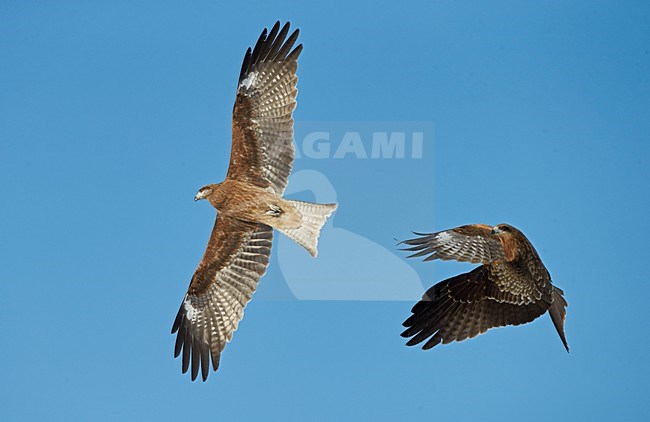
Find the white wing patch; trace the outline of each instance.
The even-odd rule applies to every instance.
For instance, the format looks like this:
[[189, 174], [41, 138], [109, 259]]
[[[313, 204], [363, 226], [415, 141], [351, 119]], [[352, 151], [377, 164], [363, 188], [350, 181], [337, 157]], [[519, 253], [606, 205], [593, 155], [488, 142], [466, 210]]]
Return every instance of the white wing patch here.
[[186, 312], [186, 316], [188, 320], [193, 320], [195, 315], [196, 315], [196, 309], [192, 306], [191, 302], [187, 296], [186, 297], [183, 304], [183, 305]]
[[259, 72], [251, 72], [240, 84], [240, 88], [242, 87], [248, 90], [253, 86], [256, 80], [258, 73]]
[[441, 232], [436, 235], [436, 239], [442, 242], [446, 242], [452, 239], [452, 236], [446, 231], [442, 231], [444, 232]]

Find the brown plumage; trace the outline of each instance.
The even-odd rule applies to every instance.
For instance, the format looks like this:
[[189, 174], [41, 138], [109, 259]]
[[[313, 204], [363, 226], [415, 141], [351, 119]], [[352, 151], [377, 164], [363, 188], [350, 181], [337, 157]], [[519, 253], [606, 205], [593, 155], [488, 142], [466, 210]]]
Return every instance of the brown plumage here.
[[564, 298], [562, 290], [552, 285], [550, 275], [531, 243], [518, 229], [506, 224], [492, 226], [476, 224], [463, 226], [432, 234], [417, 234], [421, 237], [402, 242], [412, 247], [404, 249], [416, 252], [409, 257], [426, 257], [425, 261], [437, 259], [483, 264], [471, 271], [440, 282], [428, 290], [420, 301], [412, 309], [412, 314], [403, 324], [407, 329], [402, 333], [402, 337], [412, 337], [406, 344], [410, 346], [426, 341], [422, 348], [429, 349], [441, 343], [445, 344], [474, 337], [494, 327], [524, 324], [532, 321], [548, 311], [567, 352], [569, 349], [564, 332], [567, 303]]
[[184, 374], [191, 367], [191, 378], [195, 381], [200, 369], [204, 382], [209, 374], [210, 361], [215, 372], [219, 365], [220, 355], [242, 318], [244, 310], [269, 262], [274, 228], [296, 241], [316, 257], [319, 232], [327, 218], [336, 208], [336, 204], [316, 204], [282, 199], [294, 158], [292, 113], [296, 105], [297, 61], [303, 45], [293, 48], [299, 33], [296, 29], [288, 38], [289, 22], [281, 28], [278, 21], [268, 34], [265, 28], [253, 49], [247, 49], [240, 74], [232, 120], [232, 150], [226, 179], [222, 183], [208, 185], [200, 189], [194, 200], [206, 199], [217, 209], [218, 215], [204, 255], [193, 276], [188, 290], [173, 325], [172, 334], [177, 333], [174, 356], [178, 357], [182, 352], [182, 369]]

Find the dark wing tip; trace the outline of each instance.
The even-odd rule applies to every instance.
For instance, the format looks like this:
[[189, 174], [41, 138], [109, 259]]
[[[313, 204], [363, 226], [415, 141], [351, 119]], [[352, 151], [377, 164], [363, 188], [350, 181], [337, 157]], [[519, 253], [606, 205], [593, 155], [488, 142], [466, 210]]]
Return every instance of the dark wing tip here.
[[[410, 346], [409, 347], [417, 345], [417, 344], [421, 342], [417, 341], [415, 341], [415, 338], [411, 338], [408, 342], [407, 340], [406, 346]], [[402, 337], [407, 337], [409, 336], [402, 335]]]
[[198, 374], [200, 363], [201, 349], [202, 349], [197, 338], [193, 338], [191, 350], [191, 377], [192, 381], [196, 380]]
[[439, 234], [437, 233], [426, 233], [414, 232], [415, 231], [411, 232], [418, 237], [404, 240], [399, 243], [400, 244], [415, 245], [420, 245], [424, 244], [429, 243], [434, 235]]
[[239, 80], [239, 84], [245, 77], [245, 76], [249, 69], [252, 55], [252, 51], [250, 47], [246, 51], [245, 55], [240, 72]]
[[406, 323], [401, 324], [405, 327], [409, 327], [408, 328], [400, 333], [400, 336], [405, 338], [409, 338], [412, 337], [412, 331], [410, 327], [411, 327], [410, 325], [406, 325]]
[[426, 233], [412, 232], [419, 237], [418, 237], [401, 241], [398, 245], [408, 245], [409, 247], [398, 248], [399, 250], [409, 252], [415, 252], [407, 256], [407, 258], [412, 258], [425, 257], [423, 261], [429, 261], [440, 258], [437, 253], [439, 245], [436, 243], [434, 237], [438, 233]]
[[264, 29], [258, 39], [253, 49], [248, 48], [243, 61], [239, 79], [239, 84], [244, 80], [246, 76], [256, 64], [269, 61], [277, 62], [288, 61], [295, 61], [302, 50], [302, 44], [298, 45], [295, 49], [291, 50], [297, 39], [300, 32], [297, 28], [287, 39], [286, 37], [290, 28], [290, 22], [286, 22], [280, 30], [280, 22], [278, 19], [270, 31]]
[[[426, 242], [429, 237], [436, 233], [420, 233], [412, 231], [410, 232], [419, 237], [414, 238], [402, 240], [394, 239], [398, 243], [394, 246], [407, 245], [411, 246], [416, 245], [420, 245]], [[400, 248], [401, 251], [411, 251], [417, 249], [411, 248]]]
[[441, 343], [442, 339], [439, 333], [437, 333], [432, 337], [422, 346], [422, 350], [429, 350], [437, 345]]
[[211, 355], [213, 371], [217, 371], [219, 367], [220, 361], [220, 352], [219, 352], [216, 350], [212, 350]]
[[191, 343], [191, 337], [189, 333], [189, 330], [185, 330], [182, 342], [182, 373], [185, 374], [188, 370], [190, 361]]
[[210, 360], [212, 360], [212, 366], [214, 371], [218, 370], [220, 353], [218, 350], [212, 350], [208, 344], [200, 340], [198, 336], [194, 336], [190, 322], [186, 317], [184, 305], [181, 305], [172, 328], [172, 334], [176, 333], [176, 338], [174, 348], [174, 358], [179, 357], [182, 353], [182, 373], [185, 374], [191, 369], [191, 380], [196, 381], [200, 369], [202, 381], [206, 381], [210, 371]]
[[176, 333], [179, 329], [181, 325], [183, 317], [183, 314], [182, 309], [179, 309], [179, 312], [178, 312], [174, 322], [171, 330], [171, 334], [172, 334]]
[[296, 61], [301, 53], [303, 49], [303, 44], [298, 44], [300, 45], [296, 46], [294, 50], [288, 55], [286, 59], [289, 61]]
[[[276, 38], [278, 34], [280, 23], [281, 22], [277, 21], [269, 32], [262, 44], [260, 46], [260, 50], [258, 55], [259, 61], [265, 61], [269, 54], [272, 49], [272, 47], [275, 43]], [[257, 50], [257, 44], [256, 47]]]
[[192, 364], [191, 366], [192, 370], [191, 377], [192, 381], [196, 380], [200, 370], [202, 382], [205, 382], [208, 377], [210, 369], [210, 361], [211, 353], [209, 345], [203, 342], [198, 338], [194, 338], [192, 345]]

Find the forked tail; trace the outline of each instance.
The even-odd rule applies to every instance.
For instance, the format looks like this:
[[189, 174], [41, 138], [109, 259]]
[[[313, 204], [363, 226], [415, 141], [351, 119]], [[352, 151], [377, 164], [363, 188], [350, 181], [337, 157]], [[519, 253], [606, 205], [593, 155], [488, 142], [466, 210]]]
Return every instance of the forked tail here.
[[305, 248], [313, 257], [317, 257], [317, 252], [318, 238], [321, 230], [327, 219], [334, 211], [337, 207], [337, 204], [319, 204], [290, 200], [286, 200], [302, 214], [302, 223], [300, 227], [296, 228], [280, 228], [276, 227], [279, 231]]

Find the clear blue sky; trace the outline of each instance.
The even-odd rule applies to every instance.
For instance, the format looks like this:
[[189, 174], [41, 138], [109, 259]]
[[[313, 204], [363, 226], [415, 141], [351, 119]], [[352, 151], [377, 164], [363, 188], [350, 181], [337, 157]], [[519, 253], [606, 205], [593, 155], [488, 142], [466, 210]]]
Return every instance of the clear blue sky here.
[[[650, 145], [650, 8], [646, 2], [421, 2], [405, 4], [322, 2], [314, 5], [251, 1], [228, 6], [215, 1], [138, 1], [87, 2], [6, 1], [0, 2], [0, 238], [1, 420], [188, 420], [494, 420], [522, 418], [529, 420], [646, 420], [650, 419], [648, 348], [648, 196]], [[319, 260], [306, 263], [306, 253], [276, 237], [272, 263], [217, 371], [204, 383], [191, 383], [172, 356], [171, 324], [212, 228], [214, 209], [191, 200], [199, 187], [224, 177], [230, 149], [230, 117], [236, 81], [244, 51], [277, 18], [300, 28], [304, 51], [300, 59], [297, 136], [318, 127], [330, 134], [330, 157], [297, 159], [294, 198], [337, 200], [341, 205], [323, 236]], [[449, 262], [424, 263], [405, 259], [394, 244], [412, 231], [432, 231], [469, 223], [513, 223], [529, 236], [570, 303], [566, 329], [572, 352], [567, 355], [547, 315], [526, 326], [494, 330], [471, 340], [425, 351], [406, 347], [399, 333], [420, 285], [425, 287], [473, 267]], [[345, 132], [358, 130], [370, 156], [373, 132], [405, 130], [410, 135], [424, 126], [422, 157], [364, 159], [352, 154], [333, 158]], [[392, 297], [372, 296], [373, 284]], [[332, 282], [333, 300], [326, 300], [328, 276]], [[347, 258], [336, 268], [336, 254]], [[346, 282], [359, 284], [345, 293]]]

